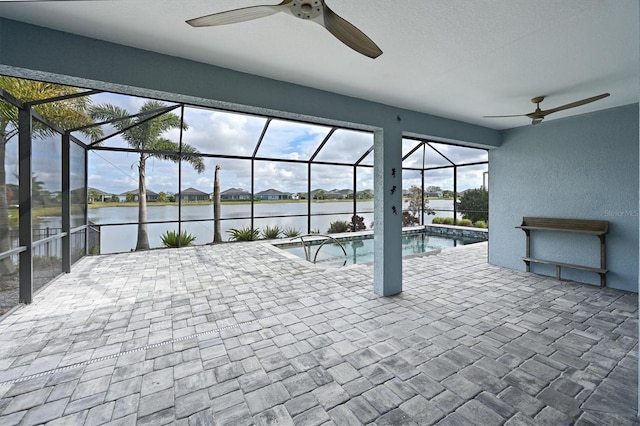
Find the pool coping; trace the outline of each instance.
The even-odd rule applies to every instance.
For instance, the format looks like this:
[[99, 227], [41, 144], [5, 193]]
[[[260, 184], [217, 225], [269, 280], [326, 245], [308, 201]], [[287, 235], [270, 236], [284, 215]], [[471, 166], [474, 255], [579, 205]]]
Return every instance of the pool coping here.
[[[481, 239], [486, 242], [489, 237], [488, 229], [459, 226], [447, 225], [429, 224], [402, 228], [403, 234], [409, 234], [420, 233], [427, 231], [437, 235], [452, 237]], [[374, 231], [372, 229], [363, 231], [328, 234], [331, 238], [339, 240], [344, 239], [351, 241], [361, 239], [373, 235]], [[294, 237], [270, 240], [270, 244], [278, 247], [293, 244], [300, 240], [300, 236]], [[304, 236], [306, 241], [312, 242], [326, 239], [326, 234], [320, 234], [316, 237], [312, 234], [305, 234]]]
[[[481, 228], [473, 228], [461, 226], [441, 225], [419, 225], [421, 226], [403, 227], [402, 234], [415, 234], [422, 233], [426, 231], [435, 236], [442, 236], [454, 238], [462, 238], [481, 239], [476, 243], [486, 243], [488, 240], [488, 230]], [[318, 263], [311, 262], [297, 255], [287, 252], [286, 248], [300, 247], [301, 242], [300, 236], [287, 238], [270, 240], [266, 241], [273, 248], [283, 253], [289, 258], [295, 258], [319, 267], [332, 268], [332, 267], [341, 268], [359, 265], [372, 265], [374, 261], [336, 266], [329, 264], [324, 265], [322, 261]], [[331, 239], [350, 241], [356, 241], [360, 239], [370, 239], [373, 234], [373, 229], [360, 231], [329, 234], [319, 234], [316, 236], [309, 234], [301, 235], [305, 238], [305, 242], [317, 242], [326, 240], [328, 235]], [[445, 250], [453, 249], [458, 247], [448, 248], [437, 249], [425, 252], [406, 255], [402, 258], [409, 258], [436, 255]]]

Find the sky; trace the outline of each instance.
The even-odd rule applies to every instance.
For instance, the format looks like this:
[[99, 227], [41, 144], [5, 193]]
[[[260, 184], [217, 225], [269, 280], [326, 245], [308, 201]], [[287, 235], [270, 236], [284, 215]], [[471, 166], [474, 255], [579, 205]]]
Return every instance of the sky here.
[[[281, 191], [294, 193], [307, 191], [307, 164], [272, 161], [278, 159], [308, 160], [332, 129], [324, 126], [272, 119], [256, 155], [266, 160], [255, 160], [255, 192], [273, 188]], [[183, 143], [193, 146], [201, 153], [225, 155], [252, 156], [266, 122], [267, 118], [187, 106], [184, 111], [184, 119], [189, 128], [182, 132]], [[138, 188], [137, 168], [138, 154], [102, 151], [90, 151], [88, 158], [88, 186], [111, 194], [119, 194]], [[191, 187], [207, 193], [212, 192], [215, 164], [220, 165], [221, 189], [240, 188], [251, 191], [251, 161], [204, 157], [205, 171], [198, 174], [186, 161], [182, 166], [182, 190]], [[373, 134], [345, 129], [337, 129], [316, 157], [316, 161], [353, 163], [369, 150], [373, 144]], [[59, 144], [52, 143], [53, 137], [35, 142], [33, 162], [34, 173], [48, 191], [58, 191], [60, 187], [60, 162], [51, 160], [60, 157]], [[175, 193], [179, 191], [178, 184], [179, 165], [169, 161], [152, 158], [146, 161], [147, 189], [156, 192]], [[344, 189], [353, 187], [353, 167], [313, 164], [311, 170], [312, 189]], [[443, 144], [431, 144], [442, 154], [457, 164], [487, 161], [487, 151]], [[91, 97], [94, 104], [114, 104], [132, 113], [137, 113], [146, 100], [141, 98], [114, 94], [98, 94]], [[483, 185], [483, 172], [487, 172], [487, 165], [458, 167], [458, 191]], [[453, 168], [425, 171], [425, 186], [438, 186], [446, 190], [453, 190]], [[12, 184], [17, 174], [17, 141], [11, 141], [7, 148], [7, 181]], [[357, 171], [357, 190], [373, 189], [373, 168], [359, 167]], [[451, 164], [429, 146], [424, 154], [425, 168]], [[403, 171], [403, 189], [420, 184], [420, 173], [413, 171]], [[406, 167], [421, 167], [423, 163], [423, 149], [419, 149], [402, 163]], [[106, 147], [128, 147], [127, 143], [118, 135], [101, 144]], [[180, 129], [173, 129], [164, 134], [170, 141], [179, 142], [181, 135]], [[411, 151], [419, 142], [408, 139], [403, 141], [403, 156]], [[72, 182], [82, 183], [81, 168], [72, 166]], [[361, 164], [373, 165], [373, 151]], [[104, 134], [114, 133], [113, 127], [103, 126]], [[81, 150], [76, 150], [74, 159], [82, 160]], [[179, 115], [182, 111], [178, 108], [173, 112]], [[86, 139], [80, 134], [73, 134], [81, 139]]]

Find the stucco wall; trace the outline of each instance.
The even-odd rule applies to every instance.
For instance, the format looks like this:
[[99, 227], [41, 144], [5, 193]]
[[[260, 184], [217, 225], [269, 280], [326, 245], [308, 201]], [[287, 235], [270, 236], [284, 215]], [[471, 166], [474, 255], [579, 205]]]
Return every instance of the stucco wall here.
[[[607, 286], [625, 290], [638, 291], [638, 187], [639, 175], [638, 104], [636, 104], [514, 129], [503, 132], [503, 143], [500, 149], [489, 151], [490, 197], [490, 228], [489, 263], [520, 270], [526, 269], [520, 258], [525, 255], [525, 233], [514, 226], [519, 225], [523, 216], [533, 216], [609, 220], [609, 231], [607, 238]], [[532, 256], [599, 267], [599, 243], [597, 237], [562, 233], [534, 232], [532, 236]], [[563, 278], [595, 284], [599, 283], [598, 274], [564, 269]], [[555, 267], [546, 265], [532, 265], [532, 272], [555, 276]]]

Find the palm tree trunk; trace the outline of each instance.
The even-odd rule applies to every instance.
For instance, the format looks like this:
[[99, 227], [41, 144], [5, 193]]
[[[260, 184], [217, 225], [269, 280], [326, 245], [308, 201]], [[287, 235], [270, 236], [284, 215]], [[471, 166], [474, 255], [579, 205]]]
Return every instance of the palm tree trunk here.
[[[4, 252], [11, 249], [11, 244], [9, 220], [9, 215], [6, 184], [5, 157], [6, 147], [7, 142], [5, 139], [6, 123], [0, 123], [0, 252]], [[8, 275], [15, 273], [15, 266], [11, 258], [5, 258], [0, 261], [0, 275]]]
[[149, 243], [147, 225], [147, 208], [146, 189], [145, 154], [141, 153], [140, 155], [139, 170], [139, 183], [138, 198], [139, 202], [138, 221], [138, 233], [137, 238], [136, 251], [141, 250], [149, 250]]
[[214, 210], [214, 238], [213, 242], [222, 242], [221, 231], [220, 217], [221, 213], [221, 206], [220, 187], [219, 174], [220, 166], [216, 164], [214, 175], [214, 190], [213, 194], [214, 202], [213, 206]]

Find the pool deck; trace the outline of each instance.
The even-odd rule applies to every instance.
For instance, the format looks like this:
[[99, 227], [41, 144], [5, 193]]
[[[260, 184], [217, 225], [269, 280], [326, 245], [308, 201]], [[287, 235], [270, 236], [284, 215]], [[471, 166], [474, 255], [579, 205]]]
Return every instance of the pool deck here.
[[537, 425], [637, 425], [638, 294], [568, 282], [486, 264], [486, 242], [403, 260], [404, 292], [384, 299], [372, 293], [372, 265], [356, 265], [338, 269], [325, 268], [286, 256], [268, 243], [254, 242], [87, 257], [36, 295], [35, 303], [15, 310], [0, 322], [0, 421], [1, 425], [38, 424], [327, 425]]

